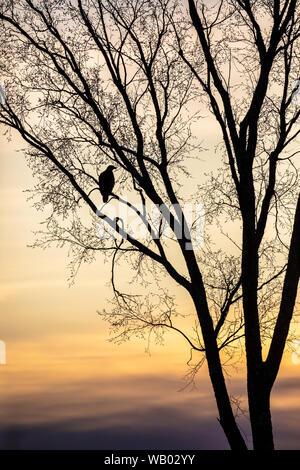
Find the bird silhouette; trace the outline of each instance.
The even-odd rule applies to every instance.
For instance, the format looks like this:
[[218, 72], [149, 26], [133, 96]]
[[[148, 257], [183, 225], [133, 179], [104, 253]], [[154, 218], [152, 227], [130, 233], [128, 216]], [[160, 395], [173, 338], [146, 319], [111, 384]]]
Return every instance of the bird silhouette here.
[[117, 168], [112, 165], [109, 165], [99, 176], [99, 187], [101, 195], [102, 195], [103, 201], [105, 204], [108, 200], [108, 198], [112, 191], [114, 186], [115, 182], [113, 171], [113, 170]]

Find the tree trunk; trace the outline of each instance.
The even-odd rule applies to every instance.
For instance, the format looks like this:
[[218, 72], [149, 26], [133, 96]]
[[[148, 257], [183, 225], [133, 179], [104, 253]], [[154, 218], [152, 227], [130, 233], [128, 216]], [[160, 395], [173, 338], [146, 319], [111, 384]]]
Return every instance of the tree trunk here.
[[266, 368], [262, 358], [262, 349], [260, 331], [260, 322], [257, 297], [259, 270], [259, 261], [255, 217], [255, 194], [252, 173], [252, 159], [245, 159], [240, 169], [241, 185], [239, 197], [243, 223], [242, 279], [243, 299], [243, 307], [245, 326], [245, 343], [247, 363], [247, 385], [249, 410], [254, 450], [273, 450], [274, 448], [270, 407], [270, 393], [271, 389]]
[[268, 385], [264, 381], [263, 376], [261, 379], [260, 384], [248, 382], [248, 392], [249, 408], [254, 450], [274, 450], [273, 434], [270, 407], [270, 391]]
[[231, 449], [234, 450], [248, 450], [237, 424], [233, 413], [229, 396], [227, 390], [214, 331], [213, 324], [208, 308], [205, 295], [204, 288], [202, 290], [202, 278], [200, 284], [200, 289], [198, 283], [197, 293], [191, 293], [199, 320], [206, 350], [206, 356], [210, 377], [214, 392], [219, 413], [219, 421], [227, 438]]

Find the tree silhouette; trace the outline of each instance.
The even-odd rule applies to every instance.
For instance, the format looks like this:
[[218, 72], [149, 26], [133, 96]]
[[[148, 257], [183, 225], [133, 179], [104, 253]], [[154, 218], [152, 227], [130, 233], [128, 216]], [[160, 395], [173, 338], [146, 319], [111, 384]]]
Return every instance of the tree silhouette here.
[[[25, 155], [37, 182], [32, 192], [38, 210], [50, 205], [46, 229], [37, 239], [36, 246], [70, 244], [73, 254], [72, 277], [83, 261], [91, 261], [99, 250], [112, 260], [111, 278], [114, 297], [113, 311], [101, 313], [115, 332], [116, 341], [153, 334], [159, 339], [165, 330], [172, 329], [184, 337], [192, 351], [197, 351], [203, 356], [192, 371], [192, 378], [206, 359], [222, 427], [232, 450], [247, 449], [233, 410], [224, 375], [221, 353], [232, 354], [232, 345], [241, 347], [246, 353], [249, 410], [254, 449], [274, 449], [269, 396], [279, 369], [295, 306], [299, 273], [300, 210], [298, 174], [294, 159], [298, 153], [295, 147], [300, 109], [297, 103], [299, 68], [299, 0], [272, 1], [222, 0], [215, 3], [188, 1], [188, 12], [184, 2], [173, 0], [65, 0], [11, 0], [0, 2], [2, 49], [1, 68], [6, 88], [6, 101], [0, 106], [0, 123], [19, 132], [27, 144]], [[150, 275], [159, 281], [166, 275], [184, 290], [193, 303], [196, 325], [193, 334], [186, 333], [176, 322], [178, 316], [172, 294], [158, 290], [146, 299], [135, 292], [124, 293], [117, 285], [116, 268], [121, 260], [133, 268], [136, 280], [146, 287]], [[195, 126], [209, 110], [221, 131], [215, 159], [221, 167], [212, 162], [212, 171], [192, 195], [187, 196], [189, 181], [189, 157], [199, 158], [200, 144], [193, 137]], [[99, 174], [109, 163], [118, 168], [117, 183], [108, 204], [102, 205], [98, 182]], [[203, 247], [196, 246], [197, 217], [191, 222], [188, 218], [185, 203], [203, 203], [206, 226]], [[144, 229], [142, 238], [128, 227], [124, 218], [108, 213], [114, 203], [134, 214]], [[219, 241], [222, 235], [233, 247], [226, 250]], [[91, 226], [85, 226], [87, 207], [90, 213]], [[127, 191], [131, 202], [118, 193]], [[267, 348], [266, 359], [262, 354], [263, 343]], [[95, 232], [100, 221], [102, 233]]]

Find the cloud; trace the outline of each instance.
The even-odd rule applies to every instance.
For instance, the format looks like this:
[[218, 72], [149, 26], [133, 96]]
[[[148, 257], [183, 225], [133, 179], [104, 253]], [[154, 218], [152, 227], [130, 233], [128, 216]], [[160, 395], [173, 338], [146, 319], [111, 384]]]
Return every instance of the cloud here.
[[86, 420], [77, 419], [66, 422], [62, 421], [58, 423], [32, 426], [9, 427], [0, 431], [0, 440], [2, 449], [80, 449], [113, 450], [138, 449], [203, 449], [207, 450], [214, 449], [227, 449], [228, 445], [218, 424], [209, 419], [199, 420], [175, 408], [154, 407], [144, 410], [136, 410], [134, 415], [125, 414], [122, 418], [123, 424], [107, 425], [103, 421], [91, 429], [86, 429]]

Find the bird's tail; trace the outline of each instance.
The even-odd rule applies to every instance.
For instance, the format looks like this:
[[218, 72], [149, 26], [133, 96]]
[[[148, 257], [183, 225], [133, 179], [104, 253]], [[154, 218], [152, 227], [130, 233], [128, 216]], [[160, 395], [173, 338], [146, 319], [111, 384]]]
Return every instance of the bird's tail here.
[[102, 198], [103, 198], [103, 202], [106, 203], [108, 200], [108, 195], [103, 195]]

